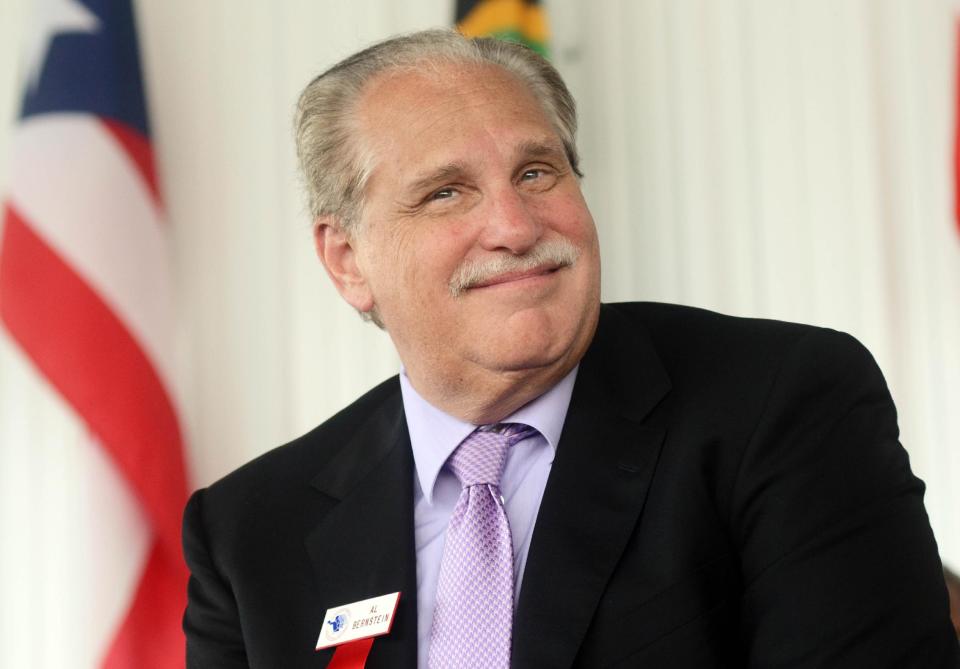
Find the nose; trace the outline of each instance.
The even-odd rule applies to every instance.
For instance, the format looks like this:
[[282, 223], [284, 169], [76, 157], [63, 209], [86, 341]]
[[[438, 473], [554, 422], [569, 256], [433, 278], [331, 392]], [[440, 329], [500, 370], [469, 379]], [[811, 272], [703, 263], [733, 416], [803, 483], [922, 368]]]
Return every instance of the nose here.
[[507, 251], [515, 255], [522, 255], [536, 245], [544, 231], [544, 226], [538, 213], [512, 185], [497, 190], [488, 200], [489, 205], [484, 213], [485, 221], [480, 237], [481, 247], [489, 251]]

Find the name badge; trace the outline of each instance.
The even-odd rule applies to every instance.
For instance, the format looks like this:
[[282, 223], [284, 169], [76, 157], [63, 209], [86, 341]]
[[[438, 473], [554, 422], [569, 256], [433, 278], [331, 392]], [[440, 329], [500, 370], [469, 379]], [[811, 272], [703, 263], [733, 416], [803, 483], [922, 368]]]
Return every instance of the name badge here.
[[358, 640], [385, 635], [390, 631], [400, 596], [400, 591], [390, 594], [376, 597], [345, 605], [332, 607], [326, 611], [323, 624], [316, 646], [316, 651]]

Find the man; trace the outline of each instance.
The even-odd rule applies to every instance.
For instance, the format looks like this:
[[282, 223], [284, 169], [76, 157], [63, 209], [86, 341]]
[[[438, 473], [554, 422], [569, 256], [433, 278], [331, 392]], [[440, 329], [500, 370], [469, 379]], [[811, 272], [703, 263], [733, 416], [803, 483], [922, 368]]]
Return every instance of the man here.
[[[339, 648], [313, 649], [347, 622], [326, 610], [400, 591], [390, 632], [373, 640], [366, 667], [955, 667], [957, 658], [937, 551], [922, 504], [923, 484], [911, 474], [886, 385], [868, 353], [847, 335], [806, 326], [726, 317], [690, 308], [650, 304], [599, 305], [600, 264], [596, 231], [579, 186], [573, 101], [553, 67], [523, 47], [432, 31], [389, 40], [350, 57], [313, 81], [302, 94], [297, 121], [299, 155], [310, 193], [318, 255], [344, 300], [387, 330], [405, 369], [308, 434], [255, 460], [192, 498], [185, 515], [185, 551], [192, 574], [185, 623], [190, 667], [323, 667]], [[466, 472], [475, 460], [491, 460], [493, 473], [477, 483]], [[874, 587], [881, 573], [894, 589]]]

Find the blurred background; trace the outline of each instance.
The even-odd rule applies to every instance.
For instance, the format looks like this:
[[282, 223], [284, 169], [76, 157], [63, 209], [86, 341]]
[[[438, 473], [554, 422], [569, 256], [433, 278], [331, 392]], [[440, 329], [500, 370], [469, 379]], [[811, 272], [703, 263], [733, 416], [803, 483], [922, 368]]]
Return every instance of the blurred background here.
[[[737, 314], [807, 322], [851, 332], [873, 352], [884, 372], [899, 410], [902, 438], [916, 473], [927, 482], [926, 504], [945, 564], [960, 567], [960, 232], [954, 214], [954, 128], [957, 108], [957, 3], [947, 0], [546, 0], [550, 55], [579, 102], [583, 185], [603, 244], [603, 299], [677, 302]], [[453, 24], [454, 0], [284, 0], [272, 3], [219, 0], [134, 1], [163, 222], [153, 252], [171, 282], [162, 378], [180, 422], [188, 488], [203, 486], [264, 451], [302, 434], [399, 368], [388, 337], [359, 319], [336, 294], [313, 255], [310, 223], [296, 176], [291, 120], [298, 93], [313, 76], [363, 45], [398, 32]], [[98, 434], [24, 352], [20, 341], [0, 326], [0, 667], [97, 667], [125, 615], [151, 541], [149, 527], [111, 461], [102, 457]], [[37, 53], [35, 4], [75, 21], [58, 30], [82, 30], [76, 0], [0, 0], [0, 199], [17, 189], [19, 111], [31, 74], [23, 55]]]

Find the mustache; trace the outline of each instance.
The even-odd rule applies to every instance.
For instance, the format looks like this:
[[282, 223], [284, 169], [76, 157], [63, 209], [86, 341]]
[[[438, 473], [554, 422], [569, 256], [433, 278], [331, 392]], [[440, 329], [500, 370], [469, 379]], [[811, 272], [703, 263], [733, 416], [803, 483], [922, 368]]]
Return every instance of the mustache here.
[[580, 254], [580, 250], [565, 238], [539, 242], [531, 251], [519, 256], [504, 252], [490, 259], [466, 262], [457, 268], [448, 285], [452, 295], [457, 298], [467, 290], [504, 274], [515, 272], [526, 272], [545, 267], [556, 269], [574, 265]]

